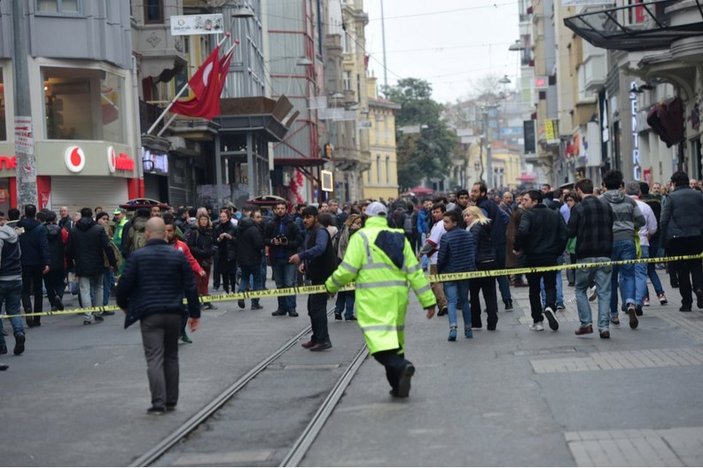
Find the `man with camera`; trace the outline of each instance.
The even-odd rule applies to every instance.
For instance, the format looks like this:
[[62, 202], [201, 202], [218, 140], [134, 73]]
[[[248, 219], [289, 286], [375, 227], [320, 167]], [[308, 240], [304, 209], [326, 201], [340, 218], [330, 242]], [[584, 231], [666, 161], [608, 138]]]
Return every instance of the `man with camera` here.
[[[269, 249], [269, 258], [273, 273], [273, 277], [277, 288], [295, 287], [296, 273], [296, 265], [289, 263], [287, 259], [296, 254], [301, 243], [300, 231], [292, 216], [287, 213], [287, 207], [285, 202], [280, 202], [274, 206], [274, 218], [265, 226], [265, 244]], [[278, 297], [278, 307], [276, 311], [272, 312], [272, 316], [286, 316], [297, 317], [296, 306], [296, 295]]]

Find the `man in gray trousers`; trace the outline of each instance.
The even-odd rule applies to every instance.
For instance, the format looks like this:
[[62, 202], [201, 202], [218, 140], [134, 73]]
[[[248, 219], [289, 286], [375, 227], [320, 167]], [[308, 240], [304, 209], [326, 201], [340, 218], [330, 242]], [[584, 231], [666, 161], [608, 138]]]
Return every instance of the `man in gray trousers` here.
[[148, 243], [130, 256], [117, 286], [116, 297], [118, 306], [126, 312], [125, 329], [139, 319], [146, 359], [152, 406], [147, 410], [148, 414], [161, 415], [166, 411], [175, 411], [178, 399], [179, 374], [178, 351], [184, 296], [188, 301], [189, 324], [192, 332], [199, 326], [200, 308], [193, 273], [184, 254], [165, 242], [165, 223], [161, 217], [153, 217], [146, 222], [145, 232]]

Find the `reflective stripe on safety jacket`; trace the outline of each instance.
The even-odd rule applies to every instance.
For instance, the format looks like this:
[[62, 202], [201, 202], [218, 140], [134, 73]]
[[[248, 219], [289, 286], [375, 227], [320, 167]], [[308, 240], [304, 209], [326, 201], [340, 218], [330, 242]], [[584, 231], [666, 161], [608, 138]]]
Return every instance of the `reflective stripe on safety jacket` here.
[[351, 237], [346, 253], [342, 262], [325, 284], [329, 292], [335, 292], [348, 283], [355, 282], [355, 302], [358, 324], [362, 328], [370, 353], [404, 347], [404, 326], [410, 286], [424, 309], [436, 305], [436, 300], [408, 241], [404, 242], [404, 259], [402, 268], [398, 268], [391, 260], [374, 242], [381, 231], [391, 231], [403, 234], [403, 229], [390, 229], [384, 217], [375, 216], [368, 219], [364, 227]]

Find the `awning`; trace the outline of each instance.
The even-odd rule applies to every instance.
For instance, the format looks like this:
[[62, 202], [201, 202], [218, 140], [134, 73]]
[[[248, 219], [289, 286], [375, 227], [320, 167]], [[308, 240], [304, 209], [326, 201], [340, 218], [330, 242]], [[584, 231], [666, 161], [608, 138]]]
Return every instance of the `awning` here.
[[600, 48], [630, 51], [641, 51], [667, 49], [677, 40], [697, 36], [703, 36], [703, 10], [698, 0], [696, 0], [701, 17], [696, 21], [684, 24], [671, 25], [669, 16], [664, 9], [677, 2], [674, 0], [658, 0], [605, 9], [598, 11], [584, 13], [570, 17], [564, 19], [564, 24], [578, 35], [593, 45]]
[[323, 158], [291, 157], [274, 157], [274, 165], [283, 166], [304, 167], [308, 167], [321, 166], [331, 161]]
[[421, 186], [416, 186], [418, 187], [411, 188], [409, 191], [417, 195], [429, 195], [434, 193], [433, 189]]
[[536, 180], [537, 180], [537, 176], [535, 174], [529, 173], [523, 173], [519, 176], [515, 178], [518, 180], [524, 182], [532, 182]]

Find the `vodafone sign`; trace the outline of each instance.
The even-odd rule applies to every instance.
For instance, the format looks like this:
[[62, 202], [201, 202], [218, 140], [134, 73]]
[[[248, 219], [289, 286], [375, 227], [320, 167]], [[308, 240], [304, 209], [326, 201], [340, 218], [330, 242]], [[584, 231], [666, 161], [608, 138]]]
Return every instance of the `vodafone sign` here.
[[108, 168], [111, 174], [116, 172], [114, 171], [121, 171], [130, 172], [134, 171], [135, 165], [135, 161], [131, 158], [125, 153], [120, 153], [117, 156], [113, 146], [109, 146], [107, 149], [107, 156]]
[[80, 147], [76, 146], [69, 146], [65, 151], [64, 156], [65, 160], [65, 164], [69, 171], [74, 173], [78, 173], [82, 171], [85, 165], [86, 160], [85, 155], [83, 151]]
[[108, 169], [110, 173], [114, 173], [116, 169], [116, 157], [115, 153], [114, 148], [113, 146], [109, 146], [107, 149], [107, 155]]

